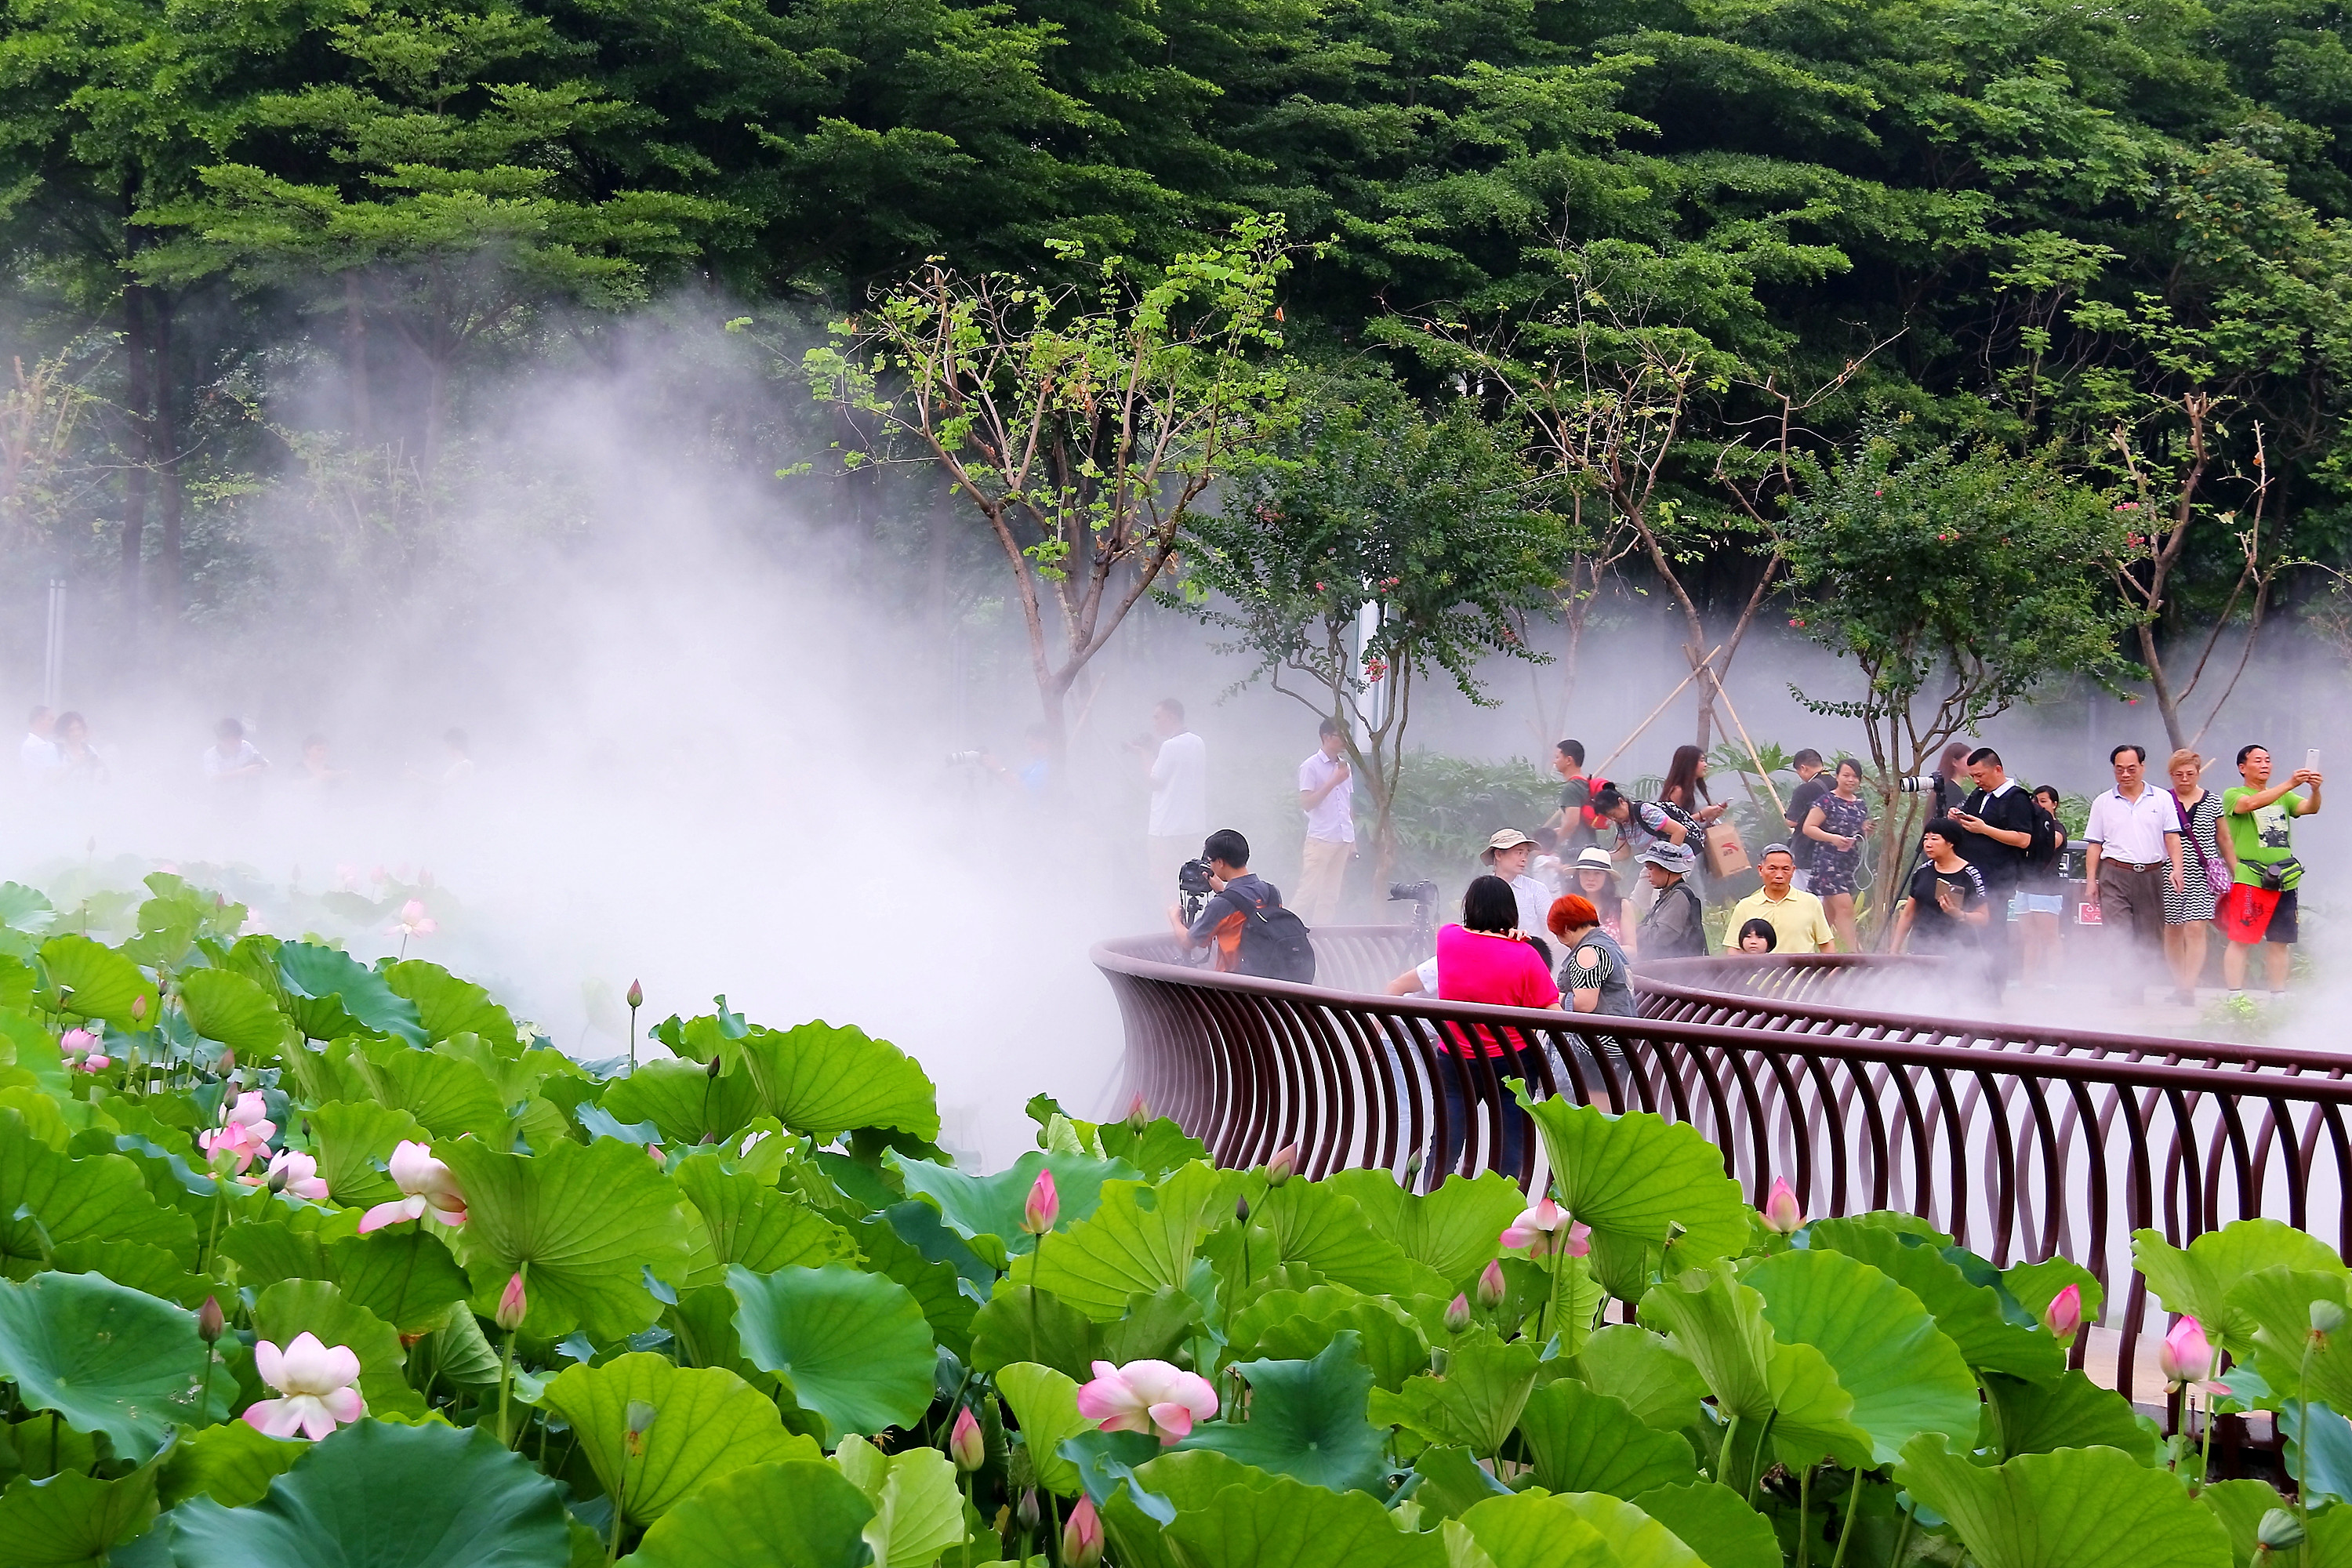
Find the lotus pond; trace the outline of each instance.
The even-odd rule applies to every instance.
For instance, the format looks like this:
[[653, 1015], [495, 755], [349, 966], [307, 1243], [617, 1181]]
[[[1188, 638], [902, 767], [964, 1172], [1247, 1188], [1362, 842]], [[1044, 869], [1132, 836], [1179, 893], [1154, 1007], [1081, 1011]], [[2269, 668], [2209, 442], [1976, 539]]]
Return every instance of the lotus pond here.
[[2144, 1233], [2137, 1262], [2176, 1323], [2164, 1365], [2200, 1412], [2278, 1411], [2289, 1483], [2205, 1479], [2207, 1455], [2068, 1366], [2070, 1347], [2103, 1308], [2100, 1283], [2063, 1258], [2000, 1269], [1901, 1213], [1809, 1220], [1785, 1188], [1755, 1210], [1698, 1134], [1654, 1117], [1535, 1103], [1554, 1185], [1533, 1196], [1496, 1174], [1410, 1193], [1387, 1173], [1215, 1169], [1179, 1127], [1143, 1110], [1099, 1125], [1033, 1100], [1038, 1147], [994, 1175], [958, 1170], [940, 1151], [933, 1088], [916, 1061], [851, 1026], [764, 1027], [725, 1008], [651, 1026], [639, 1060], [574, 1061], [479, 987], [421, 959], [363, 963], [328, 942], [241, 934], [243, 909], [161, 875], [120, 944], [48, 930], [36, 894], [0, 888], [0, 1563], [259, 1568], [921, 1567], [1011, 1562], [1153, 1568], [1756, 1568], [1973, 1563], [1983, 1568], [2352, 1563], [2351, 1346], [2344, 1327], [2352, 1271], [2324, 1244], [2272, 1221], [2238, 1223], [2180, 1251]]

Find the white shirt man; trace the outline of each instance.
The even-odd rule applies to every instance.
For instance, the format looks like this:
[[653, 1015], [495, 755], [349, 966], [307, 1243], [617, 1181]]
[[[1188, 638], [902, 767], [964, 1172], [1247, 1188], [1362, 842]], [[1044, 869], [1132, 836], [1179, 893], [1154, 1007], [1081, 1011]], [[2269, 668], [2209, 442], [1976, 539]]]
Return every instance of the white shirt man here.
[[1354, 854], [1355, 833], [1352, 814], [1353, 780], [1348, 761], [1341, 755], [1345, 738], [1338, 722], [1327, 717], [1320, 725], [1318, 750], [1300, 764], [1297, 776], [1298, 801], [1306, 818], [1302, 871], [1294, 910], [1310, 928], [1328, 923], [1336, 916], [1343, 890], [1346, 869]]
[[2123, 931], [2138, 952], [2125, 955], [2117, 969], [2116, 994], [2136, 1003], [2142, 994], [2145, 977], [2161, 960], [2163, 935], [2163, 888], [2168, 870], [2172, 889], [2183, 888], [2181, 823], [2171, 794], [2148, 787], [2145, 775], [2145, 752], [2126, 742], [2110, 752], [2116, 787], [2099, 795], [2092, 803], [2085, 828], [2087, 901], [2099, 911], [2103, 927]]
[[62, 766], [62, 752], [54, 738], [54, 716], [47, 707], [37, 707], [31, 711], [27, 732], [20, 745], [20, 766], [27, 778], [39, 780]]
[[1518, 907], [1519, 931], [1529, 935], [1545, 935], [1548, 931], [1547, 918], [1554, 896], [1549, 887], [1528, 869], [1538, 847], [1535, 840], [1515, 829], [1503, 829], [1493, 835], [1480, 857], [1495, 874], [1511, 884]]
[[1186, 728], [1182, 705], [1171, 697], [1155, 706], [1152, 723], [1159, 741], [1146, 765], [1150, 789], [1147, 836], [1154, 899], [1163, 902], [1174, 887], [1177, 868], [1198, 854], [1208, 829], [1205, 798], [1205, 743]]

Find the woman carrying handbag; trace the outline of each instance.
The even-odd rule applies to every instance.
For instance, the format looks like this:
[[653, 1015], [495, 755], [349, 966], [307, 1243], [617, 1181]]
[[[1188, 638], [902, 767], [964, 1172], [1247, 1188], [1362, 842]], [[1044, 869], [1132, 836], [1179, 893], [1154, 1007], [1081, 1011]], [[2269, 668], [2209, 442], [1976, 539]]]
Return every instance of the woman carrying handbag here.
[[2173, 1002], [2194, 1006], [2196, 985], [2204, 967], [2208, 939], [2220, 898], [2228, 889], [2235, 868], [2227, 861], [2228, 849], [2219, 831], [2220, 798], [2200, 783], [2205, 763], [2193, 749], [2176, 750], [2167, 764], [2189, 854], [2184, 859], [2192, 862], [2179, 890], [2164, 887], [2164, 940], [2167, 958], [2175, 980]]

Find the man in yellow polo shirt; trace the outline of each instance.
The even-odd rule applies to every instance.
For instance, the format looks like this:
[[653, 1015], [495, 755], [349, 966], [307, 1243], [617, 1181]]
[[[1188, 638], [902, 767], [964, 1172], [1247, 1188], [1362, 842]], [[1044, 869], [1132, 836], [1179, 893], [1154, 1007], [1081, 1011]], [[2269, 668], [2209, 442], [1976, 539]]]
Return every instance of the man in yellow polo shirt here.
[[1834, 936], [1819, 897], [1792, 887], [1796, 863], [1788, 846], [1774, 843], [1764, 849], [1758, 867], [1763, 886], [1736, 904], [1725, 924], [1724, 951], [1738, 951], [1738, 931], [1750, 919], [1760, 918], [1771, 924], [1778, 936], [1777, 952], [1833, 952]]

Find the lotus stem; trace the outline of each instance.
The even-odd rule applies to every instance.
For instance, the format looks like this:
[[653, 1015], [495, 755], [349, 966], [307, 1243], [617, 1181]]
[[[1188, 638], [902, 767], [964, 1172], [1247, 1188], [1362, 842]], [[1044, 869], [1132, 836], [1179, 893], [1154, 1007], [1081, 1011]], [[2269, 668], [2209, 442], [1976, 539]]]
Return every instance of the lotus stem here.
[[1864, 1483], [1864, 1472], [1858, 1468], [1853, 1473], [1845, 1518], [1831, 1568], [1843, 1568], [1847, 1549], [1851, 1540], [1858, 1512], [1858, 1500]]
[[510, 1385], [513, 1374], [514, 1344], [519, 1330], [509, 1330], [506, 1335], [499, 1378], [498, 1435], [502, 1447], [512, 1447], [509, 1419]]
[[1810, 1481], [1813, 1467], [1808, 1464], [1800, 1473], [1800, 1503], [1796, 1534], [1796, 1568], [1809, 1568], [1810, 1560], [1809, 1513], [1810, 1493]]
[[1914, 1522], [1914, 1516], [1911, 1510], [1898, 1508], [1901, 1518], [1894, 1551], [1889, 1559], [1889, 1568], [1899, 1568], [1904, 1560], [1908, 1540]]

